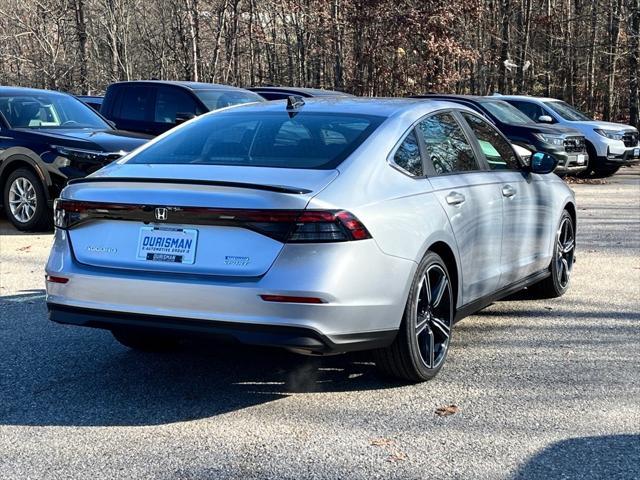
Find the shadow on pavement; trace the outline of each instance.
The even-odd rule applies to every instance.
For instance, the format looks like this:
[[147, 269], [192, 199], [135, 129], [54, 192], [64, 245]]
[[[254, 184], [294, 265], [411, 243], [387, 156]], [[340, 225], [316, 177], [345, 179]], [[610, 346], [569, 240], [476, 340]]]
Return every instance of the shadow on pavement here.
[[43, 300], [17, 302], [19, 296], [0, 298], [0, 340], [3, 346], [0, 352], [0, 425], [120, 426], [153, 425], [205, 418], [277, 400], [294, 393], [380, 389], [399, 385], [381, 380], [376, 374], [374, 365], [365, 354], [353, 354], [330, 357], [307, 357], [276, 349], [248, 347], [234, 344], [212, 343], [187, 343], [178, 352], [158, 354], [136, 352], [121, 346], [105, 331], [51, 324], [47, 319]]
[[635, 479], [640, 478], [640, 435], [612, 435], [606, 436], [573, 438], [555, 443], [544, 449], [533, 457], [513, 475], [512, 480], [559, 479]]

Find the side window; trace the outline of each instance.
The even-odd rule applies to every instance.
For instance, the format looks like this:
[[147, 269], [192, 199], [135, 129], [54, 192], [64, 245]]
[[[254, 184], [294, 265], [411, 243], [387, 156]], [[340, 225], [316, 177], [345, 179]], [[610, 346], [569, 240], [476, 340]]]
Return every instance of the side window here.
[[531, 102], [519, 101], [510, 101], [511, 104], [523, 113], [533, 121], [538, 122], [539, 117], [546, 114], [542, 108], [536, 104]]
[[475, 115], [462, 112], [463, 116], [474, 133], [479, 143], [481, 149], [487, 160], [489, 165], [492, 170], [519, 169], [519, 165], [511, 145], [488, 123]]
[[129, 87], [125, 89], [120, 96], [120, 107], [116, 117], [119, 118], [129, 120], [142, 121], [147, 120], [147, 114], [151, 96], [154, 90], [151, 87], [138, 86], [134, 87]]
[[424, 175], [423, 164], [417, 138], [415, 134], [415, 130], [412, 130], [405, 138], [394, 154], [394, 163], [401, 168], [412, 175], [420, 177]]
[[423, 137], [429, 158], [437, 174], [442, 174], [480, 170], [477, 160], [463, 130], [451, 113], [440, 113], [429, 117], [422, 121], [418, 127]]
[[173, 124], [176, 120], [176, 114], [183, 113], [197, 114], [197, 104], [188, 93], [178, 88], [172, 88], [160, 87], [157, 92], [155, 104], [155, 122]]

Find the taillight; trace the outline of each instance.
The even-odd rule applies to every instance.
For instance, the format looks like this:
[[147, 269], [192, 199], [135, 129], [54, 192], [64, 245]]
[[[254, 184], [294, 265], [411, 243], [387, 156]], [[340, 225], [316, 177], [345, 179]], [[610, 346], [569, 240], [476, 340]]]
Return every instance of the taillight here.
[[[81, 223], [97, 219], [135, 221], [151, 224], [234, 226], [249, 229], [284, 243], [311, 243], [338, 242], [370, 239], [371, 235], [363, 224], [351, 212], [336, 210], [279, 210], [225, 209], [202, 207], [170, 207], [150, 205], [122, 204], [57, 199], [54, 204], [54, 222], [56, 227], [64, 229], [71, 228]], [[165, 215], [161, 221], [155, 216], [157, 209], [162, 209]]]
[[359, 240], [371, 238], [370, 234], [361, 222], [351, 213], [344, 211], [335, 212], [333, 211], [311, 211], [304, 211], [298, 218], [293, 228], [290, 233], [287, 241], [290, 243], [304, 243], [337, 242], [355, 240]]

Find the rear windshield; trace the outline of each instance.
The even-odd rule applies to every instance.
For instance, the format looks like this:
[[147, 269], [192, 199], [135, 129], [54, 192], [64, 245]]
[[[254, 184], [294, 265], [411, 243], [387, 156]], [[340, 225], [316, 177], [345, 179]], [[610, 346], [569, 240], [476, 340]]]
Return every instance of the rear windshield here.
[[210, 111], [219, 109], [235, 105], [256, 102], [261, 102], [265, 100], [259, 95], [250, 91], [234, 90], [196, 90], [194, 92]]
[[193, 164], [312, 169], [331, 169], [336, 167], [366, 139], [385, 118], [378, 116], [305, 112], [289, 115], [283, 107], [283, 112], [258, 112], [254, 110], [239, 112], [229, 112], [204, 116], [155, 143], [129, 159], [127, 163], [146, 164]]

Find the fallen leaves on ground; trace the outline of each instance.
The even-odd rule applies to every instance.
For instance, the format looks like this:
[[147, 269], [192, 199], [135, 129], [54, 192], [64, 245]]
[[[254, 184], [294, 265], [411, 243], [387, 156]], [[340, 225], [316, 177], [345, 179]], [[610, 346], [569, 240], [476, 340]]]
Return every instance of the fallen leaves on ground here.
[[386, 461], [389, 462], [397, 462], [407, 460], [407, 455], [403, 452], [399, 451], [396, 451], [387, 457]]
[[26, 245], [28, 246], [21, 247], [16, 250], [18, 251], [29, 251], [31, 249], [31, 245]]
[[377, 439], [373, 439], [370, 441], [370, 445], [375, 446], [388, 446], [392, 444], [393, 444], [393, 440], [386, 438], [375, 438]]
[[609, 183], [606, 179], [590, 178], [568, 177], [564, 177], [564, 181], [569, 184], [581, 184], [604, 185]]
[[436, 407], [435, 414], [442, 417], [456, 414], [459, 411], [459, 407], [453, 404], [449, 405], [441, 406], [437, 408]]

